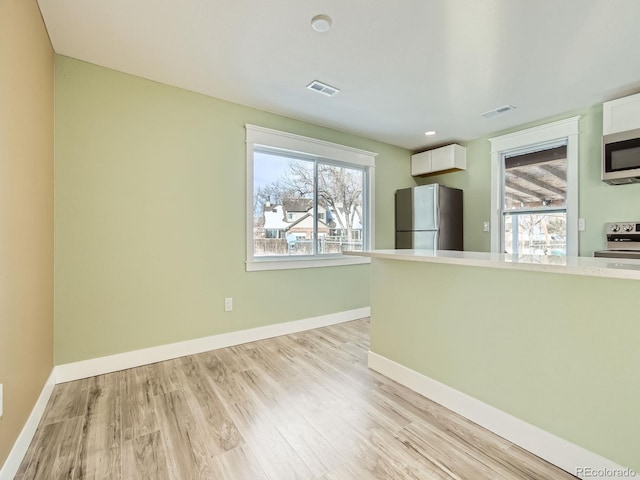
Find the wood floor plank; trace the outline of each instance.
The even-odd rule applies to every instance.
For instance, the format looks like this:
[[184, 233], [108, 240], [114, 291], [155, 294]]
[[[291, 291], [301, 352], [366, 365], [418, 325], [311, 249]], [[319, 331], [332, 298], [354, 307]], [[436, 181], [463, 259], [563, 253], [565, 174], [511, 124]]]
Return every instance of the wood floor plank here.
[[84, 415], [85, 421], [81, 434], [78, 440], [78, 449], [74, 479], [105, 479], [120, 480], [122, 476], [122, 464], [121, 455], [122, 433], [121, 383], [122, 375], [120, 371], [112, 374], [95, 377], [88, 379], [86, 411]]
[[270, 480], [314, 479], [315, 476], [285, 439], [273, 423], [255, 403], [250, 400], [233, 405], [231, 411], [236, 423], [240, 426], [251, 449]]
[[[381, 451], [388, 455], [396, 465], [409, 475], [422, 479], [445, 480], [458, 479], [458, 472], [442, 468], [442, 464], [434, 461], [412, 445], [399, 438], [398, 433], [393, 433], [385, 429], [370, 429], [368, 438], [369, 442], [374, 445]], [[461, 474], [460, 478], [465, 478]]]
[[237, 349], [233, 347], [230, 348], [221, 349], [216, 351], [216, 355], [220, 361], [224, 364], [231, 373], [236, 373], [257, 367], [245, 350]]
[[82, 457], [78, 456], [77, 465], [72, 478], [76, 480], [122, 480], [122, 468], [121, 447], [111, 449], [96, 451], [87, 454]]
[[367, 355], [369, 350], [368, 319], [359, 320], [166, 361], [56, 386], [33, 440], [17, 473], [16, 480], [51, 479], [171, 480], [196, 479], [235, 480], [286, 480], [291, 479], [356, 480], [566, 480], [575, 478], [453, 412], [367, 368]]
[[[309, 418], [309, 422], [348, 460], [336, 469], [327, 473], [330, 479], [333, 476], [350, 478], [357, 475], [361, 478], [424, 479], [439, 478], [435, 476], [425, 476], [419, 473], [417, 469], [411, 469], [409, 465], [398, 462], [388, 455], [386, 449], [378, 447], [368, 439], [371, 429], [366, 430], [357, 428], [343, 420], [332, 412], [325, 412]], [[409, 464], [413, 465], [413, 459]]]
[[241, 445], [214, 458], [214, 471], [216, 479], [243, 480], [268, 480], [268, 477], [255, 456], [246, 445]]
[[171, 478], [187, 478], [191, 479], [208, 478], [213, 478], [213, 472], [211, 468], [210, 455], [207, 443], [190, 410], [183, 391], [175, 391], [153, 397], [154, 407], [157, 412], [167, 459], [167, 463]]
[[87, 384], [87, 381], [71, 382], [56, 385], [50, 399], [41, 423], [45, 425], [59, 422], [84, 415], [86, 411], [86, 405], [88, 393]]
[[56, 423], [50, 423], [44, 426], [33, 456], [23, 477], [30, 479], [42, 479], [66, 480], [74, 478], [78, 443], [85, 421], [83, 417], [76, 416]]
[[182, 357], [181, 362], [181, 368], [177, 369], [177, 375], [182, 381], [185, 397], [191, 412], [203, 435], [207, 440], [208, 453], [214, 456], [236, 448], [243, 440], [238, 428], [230, 417], [227, 409], [218, 396], [216, 385], [205, 374], [202, 365], [192, 357]]
[[329, 472], [318, 479], [319, 480], [358, 480], [370, 478], [369, 472], [352, 462], [348, 462]]
[[124, 379], [121, 386], [122, 404], [122, 435], [123, 441], [145, 435], [160, 430], [154, 409], [153, 398], [154, 398], [152, 385], [148, 376], [149, 370], [143, 366], [125, 371]]
[[166, 461], [166, 452], [161, 433], [157, 431], [136, 438], [125, 441], [122, 449], [123, 453], [122, 457], [123, 479], [143, 479], [166, 480], [170, 479], [169, 473]]
[[207, 352], [194, 356], [196, 361], [201, 364], [208, 379], [215, 385], [217, 394], [225, 405], [230, 406], [248, 400], [239, 384], [237, 379], [231, 369], [226, 366], [219, 358], [215, 352]]
[[420, 452], [426, 462], [437, 465], [447, 472], [454, 472], [463, 478], [473, 477], [479, 480], [504, 480], [509, 478], [518, 479], [528, 479], [531, 477], [514, 474], [515, 475], [505, 477], [502, 473], [497, 471], [480, 459], [470, 455], [468, 451], [456, 448], [444, 432], [440, 432], [437, 428], [431, 428], [422, 424], [412, 424], [397, 434], [397, 438], [404, 444]]
[[345, 461], [339, 451], [332, 447], [320, 433], [315, 430], [297, 410], [295, 404], [290, 402], [274, 381], [270, 381], [269, 377], [259, 369], [254, 369], [238, 373], [248, 390], [254, 392], [254, 400], [262, 409], [289, 444], [315, 476], [320, 476], [333, 469]]

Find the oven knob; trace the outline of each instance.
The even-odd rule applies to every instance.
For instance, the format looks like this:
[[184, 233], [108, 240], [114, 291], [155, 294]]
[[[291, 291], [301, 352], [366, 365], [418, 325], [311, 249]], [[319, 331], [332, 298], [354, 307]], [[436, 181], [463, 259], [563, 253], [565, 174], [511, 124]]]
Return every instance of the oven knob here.
[[614, 224], [610, 226], [610, 231], [614, 232], [618, 232], [620, 230], [620, 226], [616, 224]]
[[632, 231], [634, 226], [629, 224], [626, 224], [622, 227], [625, 232], [630, 232]]

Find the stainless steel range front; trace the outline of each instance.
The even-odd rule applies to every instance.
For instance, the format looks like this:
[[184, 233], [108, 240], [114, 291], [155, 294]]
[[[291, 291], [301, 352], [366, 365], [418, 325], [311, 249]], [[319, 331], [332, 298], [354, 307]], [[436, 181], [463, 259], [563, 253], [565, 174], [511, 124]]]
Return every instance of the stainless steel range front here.
[[640, 259], [640, 220], [633, 222], [615, 222], [605, 224], [605, 228], [607, 245], [607, 250], [603, 250], [594, 252], [594, 257]]

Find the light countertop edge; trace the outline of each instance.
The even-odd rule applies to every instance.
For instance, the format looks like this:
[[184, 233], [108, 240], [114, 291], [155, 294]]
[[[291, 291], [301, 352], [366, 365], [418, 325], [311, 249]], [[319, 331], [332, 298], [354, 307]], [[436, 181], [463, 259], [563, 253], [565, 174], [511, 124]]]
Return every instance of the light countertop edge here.
[[640, 280], [640, 260], [586, 257], [567, 257], [530, 255], [518, 256], [514, 255], [482, 252], [433, 250], [376, 250], [361, 252], [342, 252], [346, 255], [363, 256], [373, 258], [459, 265], [490, 268], [496, 268], [577, 275], [635, 280]]

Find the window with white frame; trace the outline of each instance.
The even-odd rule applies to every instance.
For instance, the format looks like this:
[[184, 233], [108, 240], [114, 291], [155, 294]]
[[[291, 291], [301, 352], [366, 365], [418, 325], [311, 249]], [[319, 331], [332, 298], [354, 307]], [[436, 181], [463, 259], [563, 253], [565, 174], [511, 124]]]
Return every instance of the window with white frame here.
[[372, 230], [372, 181], [375, 153], [247, 124], [247, 270], [275, 269], [365, 263], [368, 259], [341, 256], [343, 251], [360, 251], [371, 248]]
[[577, 225], [578, 213], [578, 116], [568, 119], [490, 139], [492, 147], [492, 251], [520, 255], [578, 255]]

